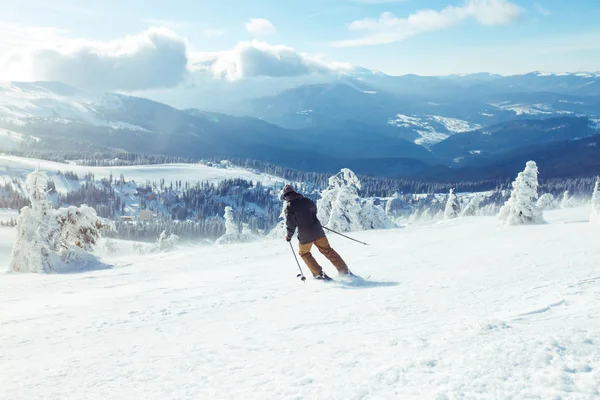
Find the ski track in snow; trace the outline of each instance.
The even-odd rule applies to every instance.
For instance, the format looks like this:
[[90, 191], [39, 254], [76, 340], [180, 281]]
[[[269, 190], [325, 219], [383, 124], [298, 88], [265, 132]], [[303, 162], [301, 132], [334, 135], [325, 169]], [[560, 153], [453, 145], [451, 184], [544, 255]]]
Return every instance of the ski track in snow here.
[[[360, 232], [352, 235], [371, 244], [365, 247], [330, 234], [330, 240], [357, 275], [372, 276], [366, 285], [297, 280], [297, 268], [288, 245], [282, 240], [224, 246], [182, 247], [177, 252], [150, 256], [121, 256], [106, 260], [120, 266], [110, 270], [68, 275], [0, 275], [0, 397], [8, 399], [473, 399], [535, 398], [591, 399], [600, 397], [600, 252], [597, 225], [570, 222], [587, 220], [590, 207], [546, 212], [547, 226], [501, 227], [494, 218], [475, 217], [386, 231]], [[11, 230], [3, 229], [0, 238], [8, 242]], [[334, 275], [332, 266], [323, 262], [326, 271]]]

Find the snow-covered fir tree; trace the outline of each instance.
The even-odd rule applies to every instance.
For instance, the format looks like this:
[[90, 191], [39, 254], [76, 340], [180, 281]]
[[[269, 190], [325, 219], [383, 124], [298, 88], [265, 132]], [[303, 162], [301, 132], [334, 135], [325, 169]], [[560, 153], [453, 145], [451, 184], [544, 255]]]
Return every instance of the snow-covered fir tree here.
[[91, 252], [98, 243], [102, 233], [114, 228], [113, 224], [97, 216], [95, 210], [87, 206], [62, 208], [54, 210], [46, 192], [48, 178], [45, 173], [37, 169], [26, 177], [26, 186], [31, 206], [26, 206], [21, 209], [17, 224], [17, 238], [12, 250], [9, 266], [10, 270], [17, 272], [53, 273], [76, 269], [96, 268], [102, 265]]
[[482, 195], [476, 194], [470, 200], [467, 204], [462, 211], [461, 216], [465, 217], [472, 216], [476, 216], [478, 213], [480, 206], [480, 205], [484, 199]]
[[232, 207], [226, 206], [224, 210], [224, 215], [226, 231], [224, 235], [217, 239], [217, 244], [224, 244], [240, 242], [248, 242], [253, 241], [259, 238], [255, 235], [250, 233], [244, 232], [240, 232], [239, 226], [235, 221], [234, 213]]
[[450, 189], [449, 194], [444, 213], [444, 219], [452, 219], [457, 218], [460, 214], [460, 205], [457, 197], [454, 193], [454, 189]]
[[167, 235], [166, 231], [163, 230], [160, 235], [157, 241], [150, 249], [150, 253], [162, 253], [174, 251], [176, 247], [179, 240], [178, 236], [174, 234]]
[[444, 219], [445, 213], [444, 211], [440, 209], [433, 217], [433, 221], [440, 221]]
[[551, 193], [546, 193], [539, 197], [539, 198], [537, 202], [537, 207], [541, 210], [548, 210], [554, 208], [556, 205], [556, 201], [554, 197]]
[[564, 192], [563, 197], [561, 203], [561, 208], [567, 208], [571, 207], [571, 199], [569, 191], [568, 190]]
[[435, 219], [435, 211], [430, 208], [426, 208], [420, 216], [419, 219], [420, 222], [429, 222]]
[[346, 232], [356, 230], [361, 230], [358, 216], [361, 208], [360, 199], [358, 192], [361, 186], [358, 177], [349, 169], [342, 169], [339, 173], [329, 178], [329, 186], [321, 193], [321, 197], [317, 202], [317, 208], [318, 218], [323, 225], [331, 229], [338, 230]]
[[517, 178], [512, 184], [513, 189], [508, 200], [500, 210], [498, 217], [501, 222], [508, 225], [537, 224], [544, 223], [542, 212], [537, 206], [538, 192], [538, 170], [535, 161], [528, 161], [524, 170], [518, 174]]
[[324, 226], [338, 231], [345, 232], [373, 229], [382, 229], [395, 226], [380, 205], [376, 205], [373, 201], [369, 201], [360, 198], [359, 193], [361, 185], [359, 179], [350, 169], [344, 168], [337, 174], [329, 178], [329, 187], [322, 192], [321, 197], [317, 202], [317, 206], [318, 218]]
[[225, 225], [226, 231], [225, 235], [235, 235], [239, 234], [239, 231], [238, 226], [235, 221], [232, 207], [228, 206], [226, 206], [224, 212]]
[[286, 222], [286, 215], [285, 211], [289, 204], [288, 202], [284, 201], [282, 207], [279, 217], [281, 219], [268, 235], [267, 234], [268, 239], [281, 239], [285, 237], [287, 233]]
[[361, 222], [361, 227], [363, 230], [376, 229], [385, 229], [394, 227], [395, 225], [385, 211], [383, 207], [376, 205], [374, 200], [368, 199], [361, 201], [361, 210], [359, 214], [359, 219]]
[[395, 192], [392, 198], [391, 198], [386, 202], [385, 209], [386, 214], [394, 216], [399, 213], [400, 210], [402, 209], [403, 201], [399, 194]]
[[482, 207], [478, 210], [476, 215], [479, 216], [492, 216], [497, 215], [499, 211], [499, 207], [495, 204], [491, 203], [486, 205]]
[[592, 209], [590, 217], [590, 222], [600, 223], [600, 177], [598, 177], [595, 185], [592, 197], [591, 203]]

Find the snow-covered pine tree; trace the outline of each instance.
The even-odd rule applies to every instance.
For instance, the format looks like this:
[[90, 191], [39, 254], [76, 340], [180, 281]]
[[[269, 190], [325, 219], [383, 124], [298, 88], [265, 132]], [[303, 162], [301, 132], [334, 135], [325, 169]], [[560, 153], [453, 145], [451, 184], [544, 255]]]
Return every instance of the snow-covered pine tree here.
[[318, 218], [325, 227], [344, 232], [361, 230], [359, 214], [361, 210], [360, 198], [358, 192], [361, 186], [358, 178], [350, 169], [344, 168], [337, 174], [329, 178], [329, 187], [322, 192], [321, 197], [317, 202], [317, 206]]
[[53, 209], [46, 191], [47, 185], [47, 175], [37, 169], [26, 177], [26, 186], [31, 205], [22, 208], [19, 215], [17, 225], [17, 238], [12, 250], [9, 268], [15, 272], [44, 272], [49, 273], [78, 268], [95, 267], [88, 264], [97, 261], [91, 252], [100, 238], [103, 231], [114, 229], [114, 225], [110, 222], [98, 217], [94, 209], [86, 206]]
[[564, 192], [563, 197], [561, 203], [561, 208], [569, 208], [571, 205], [571, 199], [569, 191], [568, 190]]
[[433, 221], [440, 221], [444, 219], [444, 215], [445, 215], [444, 211], [440, 209], [433, 217]]
[[248, 242], [256, 240], [258, 238], [256, 235], [245, 233], [241, 233], [238, 225], [235, 221], [232, 207], [226, 206], [224, 211], [224, 215], [226, 231], [224, 235], [217, 239], [216, 244], [223, 244], [241, 242]]
[[547, 210], [555, 207], [555, 203], [556, 203], [554, 196], [550, 193], [546, 193], [539, 197], [539, 198], [537, 202], [537, 207], [541, 210]]
[[159, 236], [156, 243], [150, 248], [148, 252], [153, 253], [161, 253], [173, 251], [176, 247], [179, 240], [178, 236], [174, 234], [167, 235], [166, 231], [164, 229]]
[[344, 168], [338, 173], [329, 178], [329, 186], [321, 193], [321, 197], [317, 202], [317, 216], [323, 225], [335, 230], [346, 231], [359, 230], [358, 225], [358, 215], [360, 211], [360, 199], [358, 193], [361, 186], [358, 178], [350, 169]]
[[444, 219], [452, 219], [457, 218], [460, 214], [460, 205], [457, 197], [454, 193], [454, 189], [450, 189], [449, 194], [444, 213]]
[[480, 207], [480, 205], [483, 200], [483, 196], [476, 194], [470, 200], [463, 210], [461, 216], [465, 217], [472, 216], [476, 216]]
[[361, 223], [361, 229], [365, 230], [376, 229], [387, 229], [395, 227], [395, 225], [391, 219], [391, 217], [387, 215], [383, 207], [376, 205], [374, 201], [369, 199], [369, 200], [361, 200], [362, 206], [359, 215], [359, 219]]
[[431, 222], [435, 217], [435, 212], [430, 208], [426, 208], [422, 213], [419, 218], [418, 220], [421, 222]]
[[508, 200], [500, 210], [498, 217], [501, 222], [508, 225], [537, 224], [544, 223], [542, 212], [536, 205], [538, 197], [538, 170], [535, 161], [528, 161], [523, 172], [519, 173], [516, 179], [512, 184], [513, 189]]
[[239, 234], [239, 231], [238, 226], [235, 221], [232, 207], [228, 206], [226, 206], [224, 212], [225, 225], [226, 231], [225, 235], [234, 235]]
[[26, 177], [26, 189], [28, 193], [32, 211], [37, 215], [45, 215], [48, 210], [52, 209], [52, 205], [47, 193], [48, 176], [37, 168]]
[[286, 222], [285, 220], [286, 216], [285, 211], [289, 203], [284, 201], [279, 217], [281, 219], [275, 227], [271, 231], [268, 235], [267, 234], [268, 239], [278, 239], [280, 240], [285, 237], [287, 233]]
[[387, 215], [394, 215], [398, 209], [402, 208], [402, 200], [400, 196], [397, 192], [395, 192], [392, 198], [391, 198], [386, 202], [385, 211]]
[[317, 202], [317, 215], [322, 224], [328, 228], [343, 232], [356, 231], [370, 229], [380, 229], [395, 226], [391, 220], [387, 217], [382, 207], [360, 198], [359, 193], [361, 185], [359, 179], [350, 169], [344, 168], [337, 174], [329, 178], [329, 187], [322, 192], [321, 197]]
[[592, 197], [591, 203], [592, 209], [590, 217], [590, 222], [600, 223], [600, 177], [598, 177], [595, 185]]

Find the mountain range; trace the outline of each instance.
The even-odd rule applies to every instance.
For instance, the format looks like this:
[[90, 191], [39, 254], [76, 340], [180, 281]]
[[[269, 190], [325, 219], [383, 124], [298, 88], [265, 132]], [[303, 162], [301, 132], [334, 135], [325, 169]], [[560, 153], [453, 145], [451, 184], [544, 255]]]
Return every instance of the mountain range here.
[[[194, 107], [178, 109], [146, 98], [113, 93], [95, 93], [78, 89], [58, 82], [0, 82], [0, 150], [24, 149], [121, 150], [186, 157], [195, 159], [213, 157], [254, 159], [305, 171], [332, 172], [342, 167], [350, 167], [363, 174], [425, 179], [459, 178], [474, 175], [469, 170], [494, 171], [491, 175], [512, 174], [514, 169], [509, 160], [524, 152], [547, 163], [554, 161], [543, 156], [561, 146], [570, 151], [561, 155], [564, 165], [570, 156], [576, 165], [582, 152], [588, 157], [600, 156], [592, 145], [585, 147], [570, 144], [599, 134], [600, 110], [600, 74], [551, 74], [535, 73], [507, 77], [489, 74], [437, 77], [408, 76], [394, 77], [362, 70], [351, 76], [341, 76], [329, 81], [288, 88], [271, 95], [248, 98], [234, 95], [228, 105], [201, 109]], [[594, 163], [581, 163], [580, 174], [598, 174]]]

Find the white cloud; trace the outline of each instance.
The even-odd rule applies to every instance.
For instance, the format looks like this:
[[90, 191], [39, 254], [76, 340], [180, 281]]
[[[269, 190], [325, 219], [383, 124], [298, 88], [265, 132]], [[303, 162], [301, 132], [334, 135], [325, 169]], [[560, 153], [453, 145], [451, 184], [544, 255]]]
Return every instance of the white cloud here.
[[256, 77], [289, 77], [313, 74], [326, 74], [351, 70], [353, 66], [343, 63], [327, 63], [313, 56], [301, 53], [290, 47], [279, 45], [271, 45], [263, 41], [255, 40], [240, 42], [231, 50], [217, 53], [197, 53], [191, 56], [193, 70], [203, 70], [218, 78], [225, 78], [232, 81]]
[[423, 32], [446, 29], [453, 27], [468, 19], [473, 19], [482, 25], [487, 26], [503, 25], [515, 22], [523, 16], [524, 10], [519, 6], [506, 0], [467, 0], [462, 6], [449, 6], [439, 11], [428, 9], [418, 11], [405, 18], [398, 18], [391, 13], [387, 12], [380, 15], [379, 19], [368, 18], [352, 22], [348, 28], [353, 31], [366, 32], [366, 35], [360, 38], [340, 41], [331, 44], [335, 46], [358, 46], [391, 43], [401, 41], [409, 37]]
[[0, 80], [22, 80], [24, 81], [33, 79], [33, 64], [29, 56], [30, 52], [34, 49], [42, 47], [49, 47], [64, 40], [64, 35], [68, 33], [67, 31], [52, 27], [27, 26], [15, 24], [0, 23]]
[[245, 25], [247, 31], [252, 34], [256, 36], [271, 34], [275, 33], [276, 29], [274, 25], [268, 20], [263, 18], [251, 18]]
[[66, 42], [59, 48], [50, 48], [34, 51], [32, 57], [35, 79], [59, 81], [83, 88], [95, 88], [105, 90], [115, 90], [132, 91], [176, 86], [187, 77], [187, 58], [185, 41], [167, 28], [151, 28], [141, 34], [106, 43], [80, 40]]

